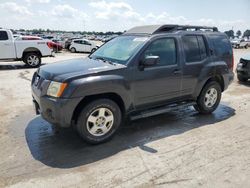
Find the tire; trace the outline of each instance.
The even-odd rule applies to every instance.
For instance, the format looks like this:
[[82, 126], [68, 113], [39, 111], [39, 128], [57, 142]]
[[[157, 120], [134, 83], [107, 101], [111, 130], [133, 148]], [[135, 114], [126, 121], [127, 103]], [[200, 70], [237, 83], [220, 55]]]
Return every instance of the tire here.
[[[88, 143], [93, 144], [99, 144], [107, 141], [112, 138], [112, 137], [120, 126], [122, 117], [120, 108], [119, 107], [116, 103], [111, 100], [107, 99], [99, 99], [97, 100], [92, 102], [88, 104], [83, 108], [78, 117], [76, 125], [76, 129], [79, 134], [83, 139], [85, 141]], [[102, 115], [99, 114], [101, 113]]]
[[245, 47], [246, 50], [248, 47], [248, 43]]
[[34, 52], [29, 52], [31, 53], [27, 53], [24, 57], [23, 60], [25, 64], [26, 64], [30, 67], [35, 68], [39, 67], [41, 64], [41, 57], [38, 53]]
[[76, 53], [76, 49], [73, 47], [69, 50], [73, 53]]
[[239, 75], [237, 75], [238, 80], [241, 82], [245, 82], [249, 79], [244, 77], [243, 77]]
[[95, 48], [94, 47], [91, 51], [91, 53], [93, 53], [98, 49]]
[[194, 107], [199, 113], [204, 114], [209, 114], [216, 110], [220, 102], [221, 98], [221, 87], [218, 82], [214, 81], [212, 81], [205, 85], [197, 99], [197, 103]]

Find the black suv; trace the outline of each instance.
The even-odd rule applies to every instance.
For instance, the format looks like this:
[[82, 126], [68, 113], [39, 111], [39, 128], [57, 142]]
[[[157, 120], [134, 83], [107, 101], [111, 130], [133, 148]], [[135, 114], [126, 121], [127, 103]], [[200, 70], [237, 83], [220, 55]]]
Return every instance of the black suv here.
[[182, 26], [177, 25], [156, 25], [137, 27], [133, 28], [122, 35], [108, 42], [86, 58], [77, 59], [43, 66], [37, 70], [32, 79], [32, 94], [37, 113], [41, 113], [42, 117], [52, 124], [64, 127], [74, 126], [84, 141], [95, 144], [103, 142], [112, 137], [125, 118], [129, 116], [132, 120], [167, 112], [175, 108], [192, 105], [198, 111], [203, 114], [212, 113], [217, 107], [221, 98], [221, 94], [233, 80], [233, 55], [231, 45], [226, 35], [218, 31], [217, 27]]
[[240, 60], [237, 66], [237, 74], [238, 80], [242, 82], [246, 82], [249, 78], [250, 80], [250, 55], [240, 58]]

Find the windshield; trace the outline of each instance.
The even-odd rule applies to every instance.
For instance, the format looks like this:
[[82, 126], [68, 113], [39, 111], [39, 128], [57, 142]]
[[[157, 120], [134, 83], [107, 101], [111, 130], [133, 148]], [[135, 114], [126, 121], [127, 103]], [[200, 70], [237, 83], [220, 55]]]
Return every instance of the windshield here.
[[127, 64], [127, 62], [135, 53], [145, 42], [148, 38], [149, 37], [135, 36], [120, 36], [108, 42], [102, 46], [95, 52], [91, 55], [90, 54], [90, 58], [97, 59], [103, 59], [117, 63], [122, 64]]

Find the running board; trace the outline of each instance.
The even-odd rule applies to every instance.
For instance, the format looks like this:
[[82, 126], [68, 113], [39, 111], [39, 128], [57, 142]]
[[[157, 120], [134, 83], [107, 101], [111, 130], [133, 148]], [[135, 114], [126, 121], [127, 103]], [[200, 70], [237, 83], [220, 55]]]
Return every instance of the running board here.
[[182, 103], [177, 103], [156, 108], [140, 112], [141, 113], [136, 114], [131, 116], [130, 118], [132, 121], [135, 120], [139, 119], [153, 116], [169, 112], [174, 110], [178, 110], [179, 108], [183, 108], [191, 106], [196, 104], [196, 102], [180, 102]]

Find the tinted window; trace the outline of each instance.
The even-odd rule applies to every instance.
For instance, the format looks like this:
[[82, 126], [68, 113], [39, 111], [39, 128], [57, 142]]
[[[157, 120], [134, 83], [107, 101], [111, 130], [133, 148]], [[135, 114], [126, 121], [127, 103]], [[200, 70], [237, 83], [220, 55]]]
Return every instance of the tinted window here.
[[77, 40], [73, 42], [79, 44], [82, 42], [78, 40]]
[[0, 31], [0, 40], [8, 40], [8, 36], [6, 31]]
[[159, 56], [160, 58], [160, 64], [157, 64], [161, 66], [166, 65], [173, 65], [177, 63], [176, 58], [177, 54], [176, 53], [176, 49], [175, 40], [170, 38], [166, 38], [164, 39], [159, 39], [151, 43], [145, 52], [144, 57], [149, 56]]
[[202, 60], [206, 58], [207, 56], [206, 46], [205, 45], [204, 40], [202, 36], [184, 36], [183, 39], [184, 48], [185, 54], [186, 62], [197, 62]]
[[201, 60], [205, 59], [207, 56], [207, 51], [206, 46], [204, 40], [205, 39], [201, 36], [197, 36], [198, 41], [199, 45], [200, 52]]
[[92, 45], [87, 41], [82, 41], [82, 44], [88, 45]]
[[212, 37], [211, 35], [213, 43], [214, 44], [215, 52], [217, 56], [226, 56], [232, 54], [231, 44], [230, 43], [226, 36], [213, 35]]

